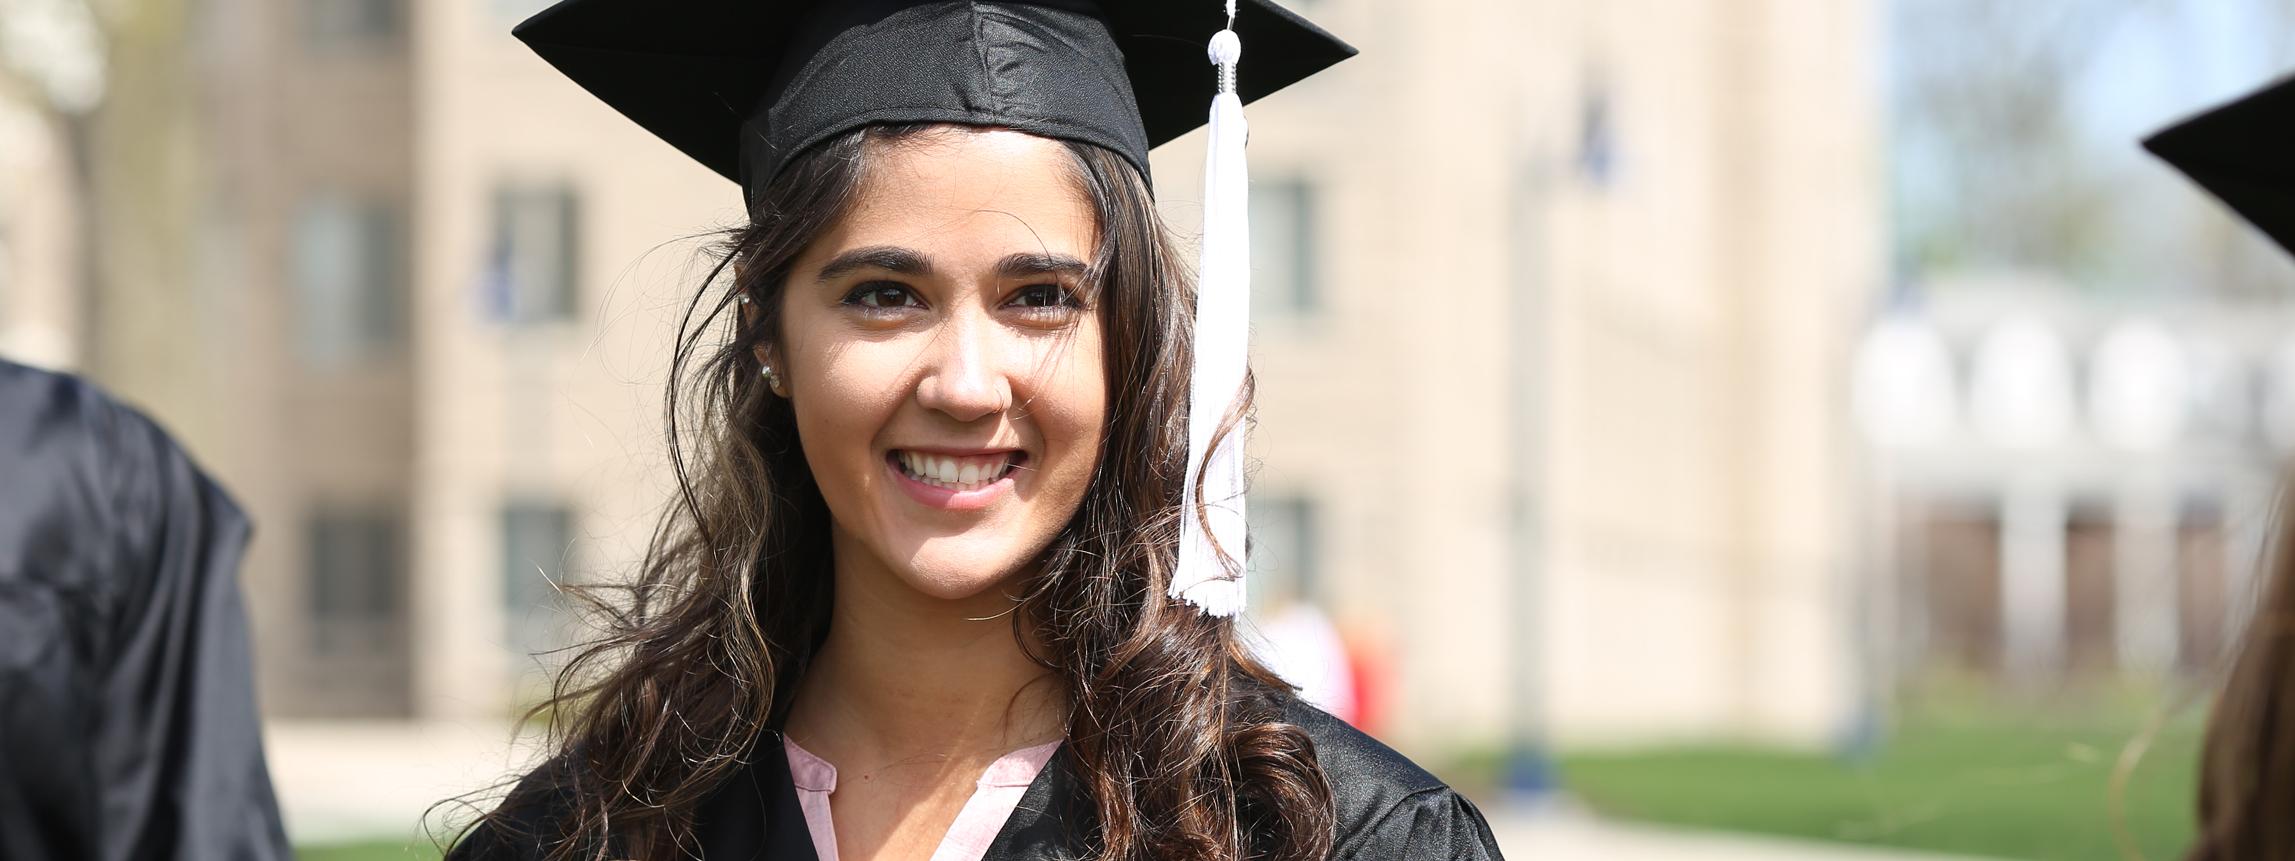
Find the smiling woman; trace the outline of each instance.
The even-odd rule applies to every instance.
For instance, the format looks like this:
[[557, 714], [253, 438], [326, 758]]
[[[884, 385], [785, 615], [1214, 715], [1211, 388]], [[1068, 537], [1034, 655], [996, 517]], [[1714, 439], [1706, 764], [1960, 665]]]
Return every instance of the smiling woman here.
[[978, 602], [976, 617], [1001, 615], [1010, 600], [989, 590], [1035, 560], [1076, 511], [1098, 463], [1107, 400], [1098, 317], [1086, 306], [1088, 260], [1098, 256], [1097, 218], [1073, 155], [1059, 142], [1014, 131], [930, 126], [878, 147], [848, 212], [798, 258], [779, 301], [781, 338], [755, 347], [760, 365], [776, 368], [794, 411], [806, 461], [832, 513], [832, 548], [840, 566], [840, 589], [863, 588], [854, 578], [889, 577], [936, 600]]
[[[1146, 148], [1201, 125], [1200, 93], [1175, 100], [1126, 69], [1171, 66], [1171, 45], [1203, 45], [1218, 21], [1168, 2], [854, 0], [837, 4], [568, 0], [521, 26], [518, 34], [596, 94], [743, 186], [751, 215], [694, 301], [673, 361], [671, 434], [681, 493], [626, 596], [599, 601], [607, 635], [571, 663], [551, 704], [559, 750], [455, 845], [454, 858], [1023, 859], [1494, 859], [1491, 835], [1472, 805], [1386, 747], [1303, 703], [1238, 642], [1235, 619], [1173, 597], [1184, 523], [1209, 515], [1187, 507], [1195, 290], [1148, 193]], [[1279, 87], [1352, 52], [1269, 2], [1251, 2]], [[1248, 383], [1224, 422], [1248, 415]], [[729, 120], [726, 104], [761, 106]]]

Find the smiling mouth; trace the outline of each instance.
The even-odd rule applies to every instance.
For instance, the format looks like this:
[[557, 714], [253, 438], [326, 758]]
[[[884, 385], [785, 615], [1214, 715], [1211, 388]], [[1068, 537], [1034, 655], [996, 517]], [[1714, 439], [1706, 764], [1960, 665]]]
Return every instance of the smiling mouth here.
[[928, 485], [958, 492], [965, 492], [983, 489], [1008, 476], [1027, 458], [1024, 452], [1014, 451], [972, 456], [953, 456], [894, 450], [888, 453], [888, 460], [907, 477]]

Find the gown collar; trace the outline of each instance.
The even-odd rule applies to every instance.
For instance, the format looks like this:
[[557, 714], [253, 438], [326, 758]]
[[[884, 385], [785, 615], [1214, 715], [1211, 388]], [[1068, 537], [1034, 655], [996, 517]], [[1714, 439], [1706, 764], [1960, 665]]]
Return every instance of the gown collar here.
[[[779, 732], [768, 732], [752, 750], [748, 765], [710, 796], [698, 809], [695, 830], [702, 856], [709, 861], [818, 861], [798, 797], [795, 783]], [[1043, 861], [1080, 856], [1081, 837], [1092, 834], [1090, 806], [1078, 796], [1070, 747], [1063, 744], [1034, 778], [989, 848], [982, 861]]]

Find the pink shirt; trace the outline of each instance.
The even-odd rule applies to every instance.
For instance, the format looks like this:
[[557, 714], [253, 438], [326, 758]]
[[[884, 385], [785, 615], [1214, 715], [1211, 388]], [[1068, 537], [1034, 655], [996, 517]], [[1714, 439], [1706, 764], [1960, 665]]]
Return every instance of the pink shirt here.
[[[931, 857], [931, 861], [980, 861], [1027, 789], [1061, 744], [1056, 741], [1010, 752], [990, 764], [976, 783], [976, 788]], [[839, 861], [830, 810], [831, 797], [836, 788], [836, 767], [798, 746], [784, 734], [784, 748], [799, 801], [819, 861]]]

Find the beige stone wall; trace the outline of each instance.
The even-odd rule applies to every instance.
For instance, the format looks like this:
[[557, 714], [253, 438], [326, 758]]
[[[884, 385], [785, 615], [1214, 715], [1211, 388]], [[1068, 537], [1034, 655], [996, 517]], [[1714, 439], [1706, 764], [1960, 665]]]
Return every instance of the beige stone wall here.
[[[422, 714], [457, 717], [500, 713], [513, 702], [504, 678], [537, 664], [505, 646], [499, 510], [514, 495], [563, 499], [576, 511], [575, 554], [593, 577], [629, 574], [672, 487], [664, 455], [660, 405], [677, 318], [705, 273], [705, 241], [687, 239], [730, 225], [740, 216], [739, 192], [572, 85], [506, 34], [512, 22], [483, 4], [434, 2], [419, 5], [417, 86], [426, 117], [419, 130], [417, 306], [422, 342], [417, 374], [424, 397], [415, 464], [418, 650], [416, 654]], [[575, 189], [580, 213], [579, 290], [571, 322], [510, 327], [483, 318], [475, 298], [491, 235], [491, 194], [504, 182], [561, 182]]]
[[[1847, 338], [1883, 271], [1876, 87], [1866, 3], [1718, 2], [1319, 4], [1313, 14], [1365, 50], [1362, 58], [1252, 109], [1254, 173], [1311, 172], [1326, 186], [1326, 313], [1315, 320], [1258, 323], [1260, 490], [1309, 491], [1327, 506], [1325, 559], [1341, 622], [1391, 633], [1402, 669], [1397, 736], [1432, 747], [1498, 738], [1512, 709], [1503, 678], [1522, 666], [1511, 626], [1529, 626], [1541, 723], [1565, 744], [1728, 733], [1819, 743], [1846, 726], [1858, 681], [1852, 633], [1846, 443], [1840, 399]], [[1611, 176], [1597, 180], [1579, 163], [1588, 98], [1605, 97], [1615, 142]], [[1192, 216], [1192, 140], [1158, 154], [1167, 208], [1183, 226]], [[1518, 474], [1532, 491], [1534, 534], [1524, 545], [1510, 540], [1508, 498]], [[1509, 418], [1507, 362], [1529, 364], [1532, 388], [1522, 419]], [[1536, 576], [1529, 617], [1518, 615], [1517, 569]]]
[[1590, 49], [1616, 83], [1622, 167], [1610, 191], [1567, 193], [1555, 212], [1556, 289], [1548, 322], [1552, 424], [1548, 444], [1552, 584], [1551, 697], [1560, 734], [1589, 741], [1721, 732], [1817, 741], [1845, 727], [1856, 685], [1845, 438], [1841, 401], [1848, 335], [1884, 271], [1872, 12], [1856, 4], [1762, 0], [1695, 4], [1610, 4], [1584, 22]]
[[[283, 0], [230, 0], [203, 5], [195, 19], [179, 22], [165, 53], [153, 60], [181, 82], [120, 84], [121, 112], [164, 100], [183, 131], [125, 162], [150, 161], [155, 165], [133, 170], [105, 161], [122, 205], [108, 211], [112, 229], [131, 229], [138, 205], [174, 233], [150, 259], [130, 259], [106, 277], [96, 330], [99, 377], [154, 412], [237, 497], [258, 526], [242, 572], [254, 625], [261, 695], [267, 711], [284, 716], [393, 717], [409, 715], [403, 629], [342, 630], [313, 619], [307, 523], [320, 511], [405, 512], [419, 400], [410, 375], [414, 346], [408, 338], [367, 354], [324, 361], [307, 344], [305, 297], [296, 289], [298, 224], [307, 208], [322, 200], [367, 201], [403, 216], [412, 205], [410, 131], [418, 123], [404, 42], [389, 40], [337, 50], [316, 49], [305, 36], [304, 4]], [[133, 151], [131, 124], [113, 130], [114, 148]], [[137, 180], [147, 175], [165, 179], [164, 189]], [[324, 637], [347, 645], [322, 649]]]

